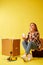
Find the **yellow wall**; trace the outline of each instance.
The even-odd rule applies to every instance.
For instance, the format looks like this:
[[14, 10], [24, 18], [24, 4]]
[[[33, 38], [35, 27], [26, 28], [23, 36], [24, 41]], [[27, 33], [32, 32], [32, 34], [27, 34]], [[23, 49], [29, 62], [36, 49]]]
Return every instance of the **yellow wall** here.
[[[40, 34], [40, 35], [43, 39], [43, 0], [0, 0], [0, 52], [2, 47], [1, 44], [2, 44], [1, 41], [2, 38], [20, 38], [21, 40], [22, 36], [22, 32], [23, 33], [27, 34], [29, 30], [29, 26], [30, 22], [35, 22], [37, 24]], [[22, 47], [21, 46], [21, 48], [22, 48]]]

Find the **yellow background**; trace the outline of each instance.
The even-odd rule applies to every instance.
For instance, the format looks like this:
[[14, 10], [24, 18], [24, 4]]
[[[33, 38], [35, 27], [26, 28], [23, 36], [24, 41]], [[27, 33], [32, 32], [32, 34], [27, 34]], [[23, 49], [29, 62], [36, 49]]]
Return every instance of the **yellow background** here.
[[[29, 30], [29, 25], [31, 22], [35, 22], [37, 25], [38, 29], [40, 33], [40, 37], [42, 37], [43, 39], [43, 0], [0, 0], [0, 52], [2, 51], [2, 40], [1, 39], [6, 38], [10, 38], [8, 39], [12, 38], [10, 39], [15, 38], [20, 38], [22, 40], [22, 33], [23, 33], [27, 34]], [[21, 45], [21, 54], [23, 50], [22, 44]], [[21, 41], [21, 42], [22, 42], [23, 41]]]

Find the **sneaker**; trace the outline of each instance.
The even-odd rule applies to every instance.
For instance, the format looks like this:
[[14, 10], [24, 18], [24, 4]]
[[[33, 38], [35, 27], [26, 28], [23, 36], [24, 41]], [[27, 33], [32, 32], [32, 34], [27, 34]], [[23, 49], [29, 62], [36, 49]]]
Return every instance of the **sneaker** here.
[[28, 60], [29, 62], [32, 58], [32, 55], [30, 53], [28, 56]]
[[27, 61], [26, 56], [25, 54], [22, 56], [21, 57], [24, 61], [25, 63]]

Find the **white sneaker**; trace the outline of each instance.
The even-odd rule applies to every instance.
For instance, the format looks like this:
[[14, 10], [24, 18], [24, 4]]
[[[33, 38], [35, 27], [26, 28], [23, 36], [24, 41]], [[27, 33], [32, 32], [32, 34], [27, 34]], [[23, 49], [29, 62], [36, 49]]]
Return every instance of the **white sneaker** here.
[[21, 58], [25, 58], [26, 57], [25, 53], [22, 57], [21, 55]]
[[27, 62], [26, 55], [25, 54], [22, 56], [20, 57], [25, 61], [23, 62]]
[[32, 58], [32, 55], [30, 53], [28, 56], [28, 60], [29, 62]]

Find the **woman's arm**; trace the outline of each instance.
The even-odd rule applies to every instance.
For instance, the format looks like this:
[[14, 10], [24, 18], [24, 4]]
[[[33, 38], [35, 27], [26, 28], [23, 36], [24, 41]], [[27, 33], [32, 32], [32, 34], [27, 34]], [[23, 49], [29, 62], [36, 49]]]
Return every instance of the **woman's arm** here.
[[36, 33], [33, 35], [33, 41], [38, 41], [40, 37], [39, 33], [38, 32], [34, 32]]
[[28, 40], [29, 38], [29, 32], [27, 36], [24, 34], [23, 33], [22, 37], [24, 40]]
[[40, 36], [38, 32], [36, 32], [34, 36], [36, 36], [34, 38], [35, 40], [39, 39]]

